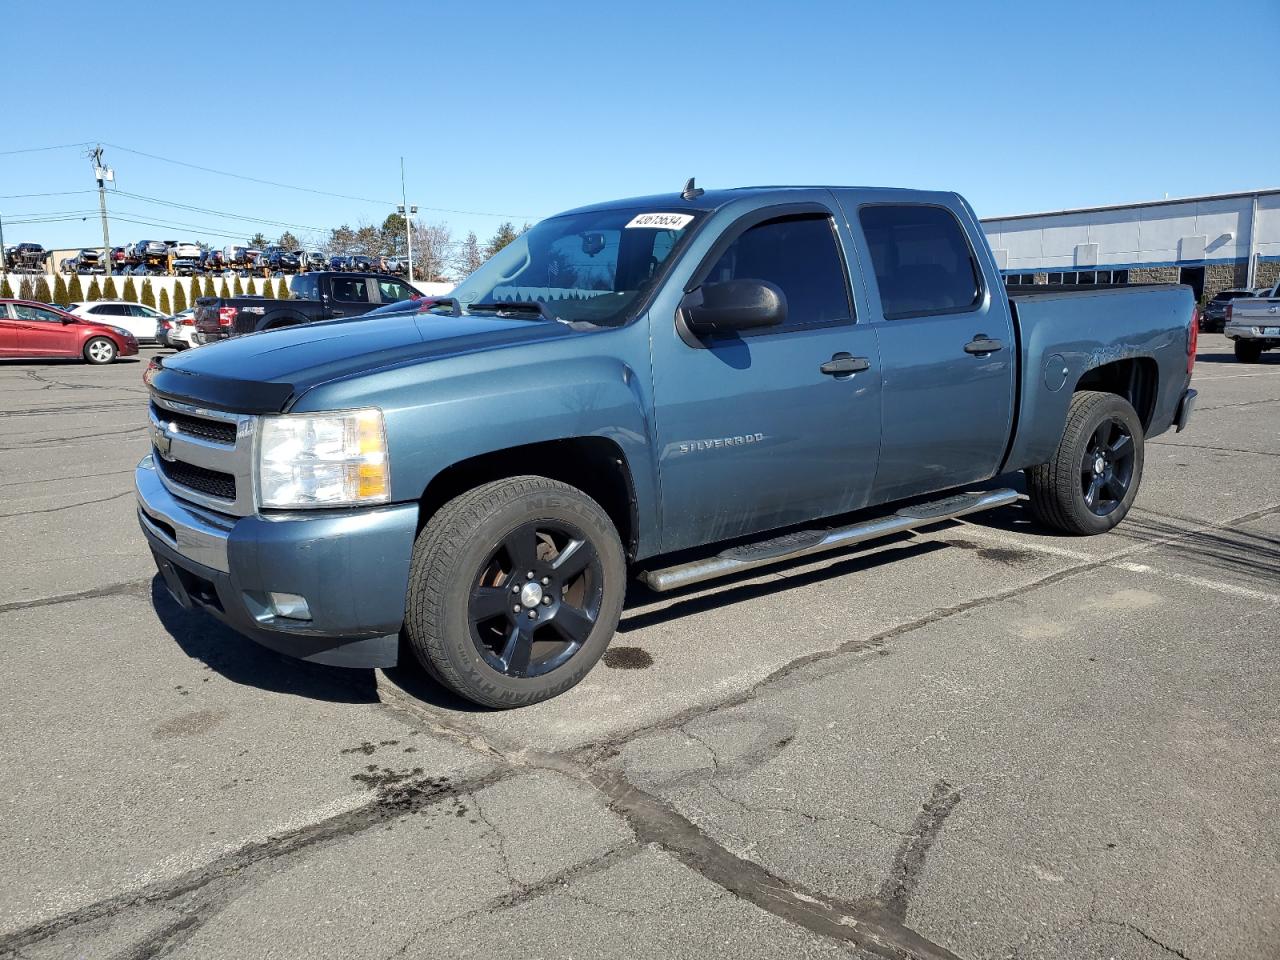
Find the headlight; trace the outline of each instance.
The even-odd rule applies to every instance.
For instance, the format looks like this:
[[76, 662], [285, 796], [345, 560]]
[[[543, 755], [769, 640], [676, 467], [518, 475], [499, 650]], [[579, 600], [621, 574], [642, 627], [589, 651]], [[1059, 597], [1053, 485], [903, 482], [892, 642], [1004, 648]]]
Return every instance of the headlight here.
[[261, 420], [258, 469], [260, 503], [264, 507], [304, 508], [385, 503], [389, 501], [389, 472], [384, 423], [381, 410], [370, 408], [339, 413], [272, 416]]
[[119, 327], [113, 326], [109, 328], [116, 334], [124, 338], [129, 338], [133, 336], [129, 331]]

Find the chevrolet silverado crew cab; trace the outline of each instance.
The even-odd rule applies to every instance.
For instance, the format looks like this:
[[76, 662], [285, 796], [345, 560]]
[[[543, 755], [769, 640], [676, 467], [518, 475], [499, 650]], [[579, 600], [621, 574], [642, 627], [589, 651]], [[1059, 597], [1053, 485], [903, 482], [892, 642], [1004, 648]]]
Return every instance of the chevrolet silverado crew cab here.
[[376, 318], [322, 322], [238, 337], [148, 367], [153, 449], [135, 471], [140, 524], [166, 583], [181, 604], [200, 606], [266, 646], [309, 661], [369, 668], [393, 665], [403, 644], [441, 682], [481, 705], [511, 707], [552, 697], [580, 682], [611, 642], [631, 575], [661, 592], [1019, 501], [1016, 490], [987, 481], [1023, 470], [1031, 512], [1042, 523], [1072, 534], [1101, 534], [1123, 520], [1139, 491], [1146, 439], [1188, 423], [1198, 318], [1187, 286], [1128, 287], [1008, 297], [973, 210], [956, 193], [836, 187], [754, 188], [703, 192], [689, 183], [683, 192], [588, 206], [542, 221], [493, 257], [448, 296]]
[[209, 343], [247, 333], [342, 317], [353, 317], [370, 311], [383, 304], [420, 297], [420, 293], [404, 281], [392, 276], [373, 273], [358, 274], [327, 272], [302, 273], [291, 280], [291, 299], [279, 300], [258, 296], [225, 298], [213, 297], [197, 299], [195, 310], [195, 328], [201, 343]]
[[1280, 347], [1280, 280], [1271, 290], [1262, 292], [1258, 297], [1235, 300], [1228, 303], [1223, 333], [1234, 342], [1234, 352], [1238, 361], [1248, 363], [1258, 363], [1264, 351]]

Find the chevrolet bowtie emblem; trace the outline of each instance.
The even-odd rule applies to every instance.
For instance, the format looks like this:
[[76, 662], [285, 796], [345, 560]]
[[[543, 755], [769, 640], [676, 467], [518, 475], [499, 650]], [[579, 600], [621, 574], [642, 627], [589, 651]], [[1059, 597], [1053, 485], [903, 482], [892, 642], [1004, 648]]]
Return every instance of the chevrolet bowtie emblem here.
[[153, 432], [153, 440], [155, 448], [162, 458], [167, 460], [171, 459], [170, 452], [172, 441], [172, 433], [175, 432], [175, 424], [170, 423], [166, 428], [156, 427]]

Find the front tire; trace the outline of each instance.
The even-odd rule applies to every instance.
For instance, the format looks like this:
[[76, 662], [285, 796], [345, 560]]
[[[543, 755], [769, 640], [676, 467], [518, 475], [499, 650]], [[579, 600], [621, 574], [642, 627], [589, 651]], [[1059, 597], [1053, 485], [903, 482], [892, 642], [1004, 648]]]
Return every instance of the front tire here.
[[117, 349], [113, 341], [105, 337], [95, 337], [87, 342], [83, 350], [83, 355], [86, 362], [95, 365], [104, 365], [112, 363], [117, 357]]
[[1241, 340], [1234, 341], [1234, 351], [1237, 361], [1244, 363], [1252, 364], [1260, 362], [1261, 355], [1263, 351], [1261, 345], [1253, 341]]
[[461, 696], [487, 707], [511, 709], [555, 697], [579, 683], [602, 656], [615, 631], [625, 592], [626, 563], [619, 536], [607, 513], [590, 497], [572, 486], [540, 476], [521, 476], [485, 484], [458, 496], [439, 509], [417, 538], [412, 559], [405, 622], [409, 642], [424, 669]]
[[1142, 423], [1131, 405], [1121, 396], [1105, 392], [1083, 391], [1072, 396], [1064, 432], [1053, 458], [1047, 463], [1025, 471], [1032, 515], [1042, 524], [1074, 535], [1094, 535], [1108, 532], [1125, 518], [1137, 494], [1144, 464], [1144, 435]]

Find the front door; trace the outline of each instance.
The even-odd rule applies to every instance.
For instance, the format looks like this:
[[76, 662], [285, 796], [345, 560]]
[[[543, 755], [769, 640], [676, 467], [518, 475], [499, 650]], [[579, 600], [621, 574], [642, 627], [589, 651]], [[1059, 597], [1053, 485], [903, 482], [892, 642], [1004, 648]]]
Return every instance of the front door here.
[[20, 326], [18, 333], [18, 346], [21, 356], [70, 356], [75, 354], [76, 338], [63, 322], [61, 316], [52, 310], [28, 304], [11, 304], [10, 308], [18, 319]]
[[18, 334], [19, 322], [15, 320], [10, 312], [11, 304], [0, 303], [0, 357], [11, 357], [18, 356]]
[[[788, 317], [784, 325], [734, 336], [695, 338], [670, 316], [653, 314], [654, 396], [662, 507], [663, 549], [667, 551], [738, 537], [856, 509], [866, 504], [876, 471], [881, 415], [879, 359], [874, 328], [855, 321], [841, 244], [829, 209], [804, 203], [800, 213], [763, 211], [728, 228], [731, 233], [712, 249], [690, 282], [708, 283], [749, 278], [774, 282], [787, 297]], [[857, 358], [858, 372], [823, 372], [822, 365], [838, 357]]]
[[886, 502], [988, 479], [999, 470], [1012, 428], [1016, 345], [1009, 310], [1001, 293], [985, 289], [982, 266], [955, 212], [938, 204], [864, 204], [856, 214], [874, 271], [881, 306], [877, 322], [884, 377], [884, 431], [873, 501]]

